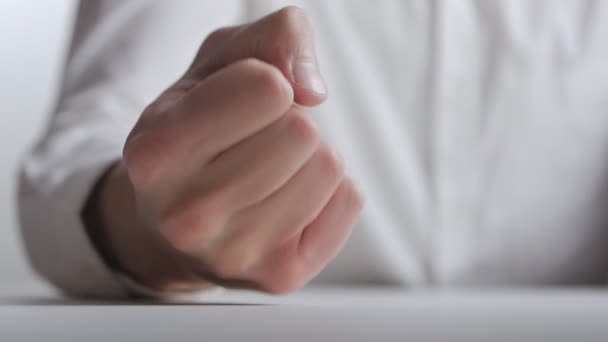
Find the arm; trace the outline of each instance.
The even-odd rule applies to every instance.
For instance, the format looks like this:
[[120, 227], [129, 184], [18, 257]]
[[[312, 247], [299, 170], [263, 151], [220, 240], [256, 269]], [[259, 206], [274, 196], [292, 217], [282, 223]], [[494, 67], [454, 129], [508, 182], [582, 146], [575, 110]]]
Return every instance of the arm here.
[[185, 75], [147, 107], [127, 139], [122, 160], [111, 173], [101, 192], [101, 210], [104, 218], [103, 233], [108, 238], [111, 251], [130, 274], [135, 274], [140, 281], [165, 293], [204, 286], [206, 281], [228, 287], [250, 288], [275, 293], [289, 292], [302, 286], [318, 273], [342, 246], [361, 207], [361, 198], [350, 180], [344, 176], [342, 166], [330, 148], [320, 141], [315, 124], [300, 106], [312, 106], [324, 101], [326, 91], [317, 67], [311, 28], [307, 18], [300, 9], [286, 8], [250, 24], [218, 30], [208, 37]]
[[124, 141], [144, 107], [181, 74], [195, 52], [201, 39], [214, 28], [239, 21], [242, 9], [239, 1], [222, 1], [220, 6], [214, 1], [190, 1], [174, 7], [174, 1], [121, 1], [87, 0], [80, 3], [72, 42], [64, 72], [64, 78], [58, 103], [45, 133], [24, 160], [21, 171], [18, 198], [21, 229], [29, 259], [38, 273], [68, 294], [104, 297], [125, 296], [129, 289], [98, 255], [84, 229], [81, 218], [83, 205], [100, 176], [121, 159]]
[[320, 271], [342, 246], [361, 207], [361, 198], [350, 180], [344, 176], [341, 164], [330, 149], [320, 141], [315, 124], [300, 106], [293, 106], [294, 101], [303, 106], [318, 105], [325, 97], [325, 88], [317, 68], [311, 27], [302, 10], [287, 8], [250, 24], [215, 31], [203, 44], [188, 71], [144, 110], [126, 140], [122, 157], [92, 195], [93, 213], [99, 213], [101, 224], [91, 232], [103, 249], [124, 271], [146, 285], [165, 291], [197, 289], [209, 282], [225, 286], [251, 288], [276, 293], [292, 291], [306, 283]]

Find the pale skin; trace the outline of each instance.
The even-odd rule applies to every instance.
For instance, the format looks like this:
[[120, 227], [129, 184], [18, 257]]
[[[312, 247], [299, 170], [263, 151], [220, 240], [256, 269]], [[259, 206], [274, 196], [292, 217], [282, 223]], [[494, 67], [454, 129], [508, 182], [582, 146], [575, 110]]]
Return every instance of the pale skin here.
[[142, 114], [125, 143], [122, 160], [117, 162], [102, 185], [99, 202], [103, 230], [113, 255], [127, 272], [143, 284], [161, 291], [191, 291], [213, 284], [230, 287], [249, 288], [271, 293], [286, 293], [302, 287], [319, 273], [343, 246], [363, 205], [362, 196], [345, 173], [343, 164], [337, 154], [320, 139], [317, 126], [304, 108], [318, 105], [326, 99], [327, 91], [318, 68], [311, 23], [302, 10], [290, 6], [250, 24], [218, 30], [207, 38], [184, 76], [157, 98]]

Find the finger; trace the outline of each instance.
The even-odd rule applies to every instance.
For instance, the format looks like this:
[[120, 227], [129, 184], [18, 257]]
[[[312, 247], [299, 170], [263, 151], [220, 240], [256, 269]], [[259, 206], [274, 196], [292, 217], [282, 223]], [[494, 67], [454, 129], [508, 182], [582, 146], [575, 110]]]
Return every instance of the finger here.
[[343, 166], [340, 160], [327, 145], [322, 145], [296, 174], [281, 188], [267, 198], [245, 209], [231, 218], [226, 225], [230, 233], [225, 236], [226, 245], [230, 244], [234, 248], [242, 249], [255, 248], [264, 250], [281, 245], [294, 236], [299, 234], [306, 226], [316, 218], [332, 196], [343, 177]]
[[206, 163], [224, 150], [257, 132], [283, 116], [293, 103], [293, 93], [290, 85], [275, 67], [255, 59], [247, 59], [232, 64], [207, 78], [173, 103], [169, 111], [150, 110], [143, 114], [125, 145], [124, 158], [128, 164], [130, 173], [135, 183], [140, 185], [156, 183], [159, 179], [171, 189], [177, 186], [172, 180], [184, 179], [188, 174], [195, 171], [192, 167]]
[[307, 106], [313, 106], [322, 102], [327, 97], [327, 89], [319, 69], [315, 48], [314, 33], [310, 20], [302, 9], [293, 6], [284, 8], [265, 17], [255, 22], [244, 26], [221, 29], [210, 35], [202, 47], [192, 67], [186, 75], [190, 77], [204, 78], [219, 69], [237, 60], [252, 57], [257, 58], [274, 65], [280, 70], [291, 84], [294, 90], [296, 103]]
[[[197, 253], [195, 241], [206, 241], [208, 248], [205, 255], [199, 256], [214, 265], [223, 265], [216, 272], [216, 276], [231, 277], [246, 276], [245, 272], [270, 250], [275, 248], [295, 236], [299, 236], [304, 227], [316, 218], [332, 196], [343, 177], [343, 167], [341, 162], [327, 145], [321, 145], [301, 168], [281, 188], [263, 200], [244, 209], [226, 220], [221, 226], [221, 232], [209, 234], [207, 229], [190, 229], [189, 245], [194, 247], [193, 253]], [[189, 211], [203, 212], [194, 207]], [[190, 220], [190, 222], [202, 222], [199, 220]]]
[[266, 264], [258, 268], [256, 277], [264, 290], [273, 293], [284, 293], [292, 291], [302, 286], [316, 276], [339, 251], [346, 241], [351, 232], [351, 228], [362, 208], [363, 204], [362, 196], [356, 189], [350, 179], [344, 178], [330, 200], [316, 219], [305, 228], [300, 236], [296, 236], [281, 248], [276, 250], [265, 258]]
[[225, 200], [231, 204], [232, 210], [237, 211], [256, 203], [267, 197], [286, 183], [305, 163], [318, 147], [320, 140], [317, 126], [310, 117], [299, 109], [294, 107], [285, 116], [265, 129], [238, 144], [226, 151], [210, 164], [207, 169], [209, 188], [225, 190], [211, 190], [225, 193], [230, 198]]
[[308, 267], [319, 268], [336, 255], [350, 232], [350, 228], [360, 212], [363, 206], [363, 197], [350, 179], [346, 178], [340, 185], [332, 198], [324, 210], [315, 221], [308, 226], [303, 232], [299, 244], [299, 255], [301, 259]]
[[176, 110], [176, 114], [185, 116], [175, 127], [182, 136], [191, 137], [195, 140], [187, 143], [192, 150], [190, 155], [202, 155], [206, 161], [219, 153], [261, 130], [284, 115], [292, 105], [293, 95], [292, 89], [275, 67], [255, 59], [245, 59], [234, 63], [210, 76], [183, 98]]
[[161, 230], [170, 235], [173, 243], [189, 250], [196, 247], [199, 241], [208, 241], [208, 244], [216, 245], [224, 231], [218, 231], [218, 227], [223, 227], [226, 219], [235, 213], [267, 197], [286, 183], [307, 161], [319, 145], [319, 138], [317, 129], [310, 117], [296, 109], [293, 109], [282, 118], [256, 134], [239, 143], [219, 156], [202, 170], [206, 177], [189, 177], [193, 180], [202, 179], [200, 184], [191, 183], [184, 185], [176, 192], [175, 199], [163, 210], [164, 226]]

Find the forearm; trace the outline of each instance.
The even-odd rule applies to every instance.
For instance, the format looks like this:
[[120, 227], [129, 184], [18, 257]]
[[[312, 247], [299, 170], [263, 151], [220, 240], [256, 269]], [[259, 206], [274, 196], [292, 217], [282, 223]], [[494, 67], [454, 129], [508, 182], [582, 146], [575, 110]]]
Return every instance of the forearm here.
[[134, 192], [123, 164], [119, 161], [113, 165], [103, 177], [92, 192], [83, 212], [83, 218], [90, 236], [103, 256], [111, 265], [147, 287], [164, 292], [179, 292], [197, 290], [210, 285], [190, 272], [189, 261], [187, 257], [173, 248], [138, 214]]

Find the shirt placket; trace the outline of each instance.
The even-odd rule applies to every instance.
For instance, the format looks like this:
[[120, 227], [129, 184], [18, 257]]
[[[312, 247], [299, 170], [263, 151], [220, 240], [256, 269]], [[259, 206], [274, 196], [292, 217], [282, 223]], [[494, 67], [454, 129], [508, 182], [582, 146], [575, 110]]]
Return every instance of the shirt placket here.
[[433, 143], [435, 191], [435, 226], [431, 231], [429, 263], [431, 281], [437, 285], [446, 285], [458, 281], [459, 276], [463, 276], [474, 260], [479, 192], [481, 187], [483, 167], [480, 142], [481, 119], [478, 108], [479, 84], [479, 73], [481, 69], [480, 39], [473, 5], [469, 1], [453, 0], [437, 1], [436, 42], [436, 68], [434, 94], [434, 139]]

